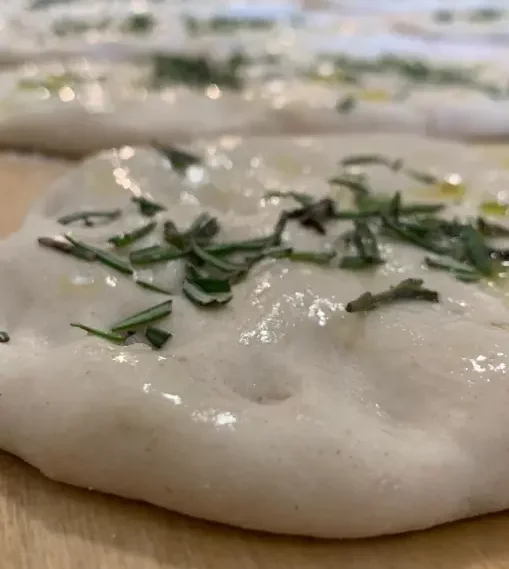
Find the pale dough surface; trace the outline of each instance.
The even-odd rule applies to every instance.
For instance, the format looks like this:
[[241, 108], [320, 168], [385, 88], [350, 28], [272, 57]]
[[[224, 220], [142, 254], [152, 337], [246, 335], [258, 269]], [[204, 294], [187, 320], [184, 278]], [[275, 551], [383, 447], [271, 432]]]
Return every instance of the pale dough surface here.
[[[170, 323], [176, 338], [159, 357], [137, 345], [119, 349], [67, 327], [71, 320], [102, 327], [151, 303], [146, 292], [94, 265], [84, 266], [37, 247], [35, 237], [60, 230], [53, 218], [80, 207], [123, 205], [128, 199], [126, 189], [143, 189], [168, 205], [169, 215], [183, 225], [203, 209], [216, 213], [225, 225], [227, 238], [271, 230], [282, 205], [259, 202], [266, 189], [297, 189], [324, 194], [338, 158], [355, 151], [388, 151], [409, 160], [414, 167], [443, 173], [460, 172], [468, 182], [469, 195], [458, 211], [475, 212], [477, 203], [497, 190], [508, 174], [472, 149], [411, 136], [331, 138], [222, 140], [193, 147], [206, 158], [204, 171], [183, 180], [172, 173], [167, 162], [153, 151], [124, 149], [92, 158], [65, 176], [34, 206], [21, 231], [1, 243], [0, 253], [6, 302], [0, 316], [14, 339], [6, 347], [1, 375], [0, 445], [57, 480], [146, 501], [192, 515], [255, 529], [327, 537], [352, 537], [406, 531], [508, 507], [506, 415], [506, 307], [502, 293], [487, 288], [461, 285], [446, 275], [421, 269], [421, 252], [396, 246], [387, 249], [388, 265], [376, 273], [361, 275], [277, 262], [264, 265], [237, 289], [232, 306], [212, 314], [197, 311], [178, 296]], [[367, 289], [381, 290], [407, 276], [424, 276], [427, 285], [440, 291], [443, 303], [437, 306], [409, 303], [361, 317], [345, 314], [343, 304]], [[374, 188], [408, 187], [408, 182], [375, 169]], [[291, 239], [307, 248], [317, 248], [321, 241], [294, 227]], [[422, 187], [405, 192], [409, 199], [424, 198]], [[89, 241], [105, 239], [105, 230], [86, 234]], [[169, 282], [176, 277], [171, 268], [158, 275]]]

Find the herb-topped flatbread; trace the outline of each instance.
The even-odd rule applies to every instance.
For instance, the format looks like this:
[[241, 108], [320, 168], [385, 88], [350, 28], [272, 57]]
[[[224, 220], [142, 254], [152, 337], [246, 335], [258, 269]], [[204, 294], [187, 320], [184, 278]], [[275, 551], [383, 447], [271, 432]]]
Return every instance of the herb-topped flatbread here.
[[0, 243], [2, 298], [0, 305], [0, 445], [56, 480], [144, 501], [198, 517], [253, 529], [325, 537], [355, 537], [406, 531], [505, 508], [509, 505], [507, 338], [509, 322], [505, 294], [506, 230], [501, 206], [492, 203], [509, 176], [477, 152], [459, 145], [409, 136], [358, 135], [349, 137], [224, 139], [183, 148], [147, 149], [121, 148], [87, 160], [49, 189], [31, 209], [21, 230]]

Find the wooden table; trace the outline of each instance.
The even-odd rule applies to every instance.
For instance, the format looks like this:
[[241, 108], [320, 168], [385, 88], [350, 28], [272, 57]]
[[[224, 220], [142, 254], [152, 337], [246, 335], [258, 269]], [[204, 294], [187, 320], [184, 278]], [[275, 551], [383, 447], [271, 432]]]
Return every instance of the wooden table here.
[[[154, 569], [158, 568], [185, 569], [357, 569], [494, 569], [509, 568], [509, 513], [453, 524], [430, 531], [386, 538], [341, 542], [316, 541], [264, 535], [236, 530], [191, 519], [149, 506], [62, 485], [46, 479], [34, 469], [11, 456], [0, 453], [0, 569]], [[0, 156], [0, 232], [5, 234], [18, 226], [29, 202], [48, 182], [65, 171], [69, 166], [63, 163]]]

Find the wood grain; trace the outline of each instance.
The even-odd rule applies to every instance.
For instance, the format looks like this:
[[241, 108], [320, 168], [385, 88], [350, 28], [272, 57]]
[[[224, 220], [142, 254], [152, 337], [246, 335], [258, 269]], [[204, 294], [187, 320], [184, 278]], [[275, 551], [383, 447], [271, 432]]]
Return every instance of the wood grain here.
[[[328, 542], [263, 535], [202, 522], [149, 506], [62, 485], [45, 478], [34, 469], [11, 456], [0, 453], [0, 569], [7, 569], [249, 569], [425, 569], [509, 569], [509, 513], [449, 525], [429, 531], [386, 538], [340, 542]], [[62, 162], [0, 156], [0, 233], [6, 234], [18, 227], [29, 202], [51, 180], [70, 167]]]

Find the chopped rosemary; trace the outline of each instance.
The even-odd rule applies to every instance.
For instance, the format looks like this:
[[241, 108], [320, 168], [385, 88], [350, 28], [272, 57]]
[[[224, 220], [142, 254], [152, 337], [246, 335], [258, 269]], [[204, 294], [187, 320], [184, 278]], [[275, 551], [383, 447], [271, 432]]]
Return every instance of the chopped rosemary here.
[[186, 236], [191, 239], [200, 244], [204, 244], [208, 242], [220, 232], [220, 226], [216, 218], [205, 212], [201, 214], [195, 219], [186, 233]]
[[163, 294], [170, 295], [173, 293], [169, 290], [164, 288], [152, 282], [137, 278], [136, 280], [135, 278], [135, 283], [141, 287], [151, 291]]
[[153, 15], [149, 13], [134, 13], [127, 17], [125, 21], [121, 24], [121, 30], [126, 33], [144, 34], [150, 32], [156, 26], [156, 21]]
[[111, 341], [115, 343], [124, 343], [125, 339], [126, 339], [124, 335], [111, 332], [104, 331], [78, 323], [71, 323], [70, 326], [81, 329], [90, 334]]
[[473, 227], [471, 226], [467, 226], [461, 231], [460, 238], [464, 246], [465, 255], [471, 264], [481, 273], [486, 276], [491, 276], [494, 270], [491, 252], [485, 243], [482, 234]]
[[133, 270], [129, 263], [125, 260], [111, 253], [77, 240], [68, 234], [64, 237], [76, 247], [77, 247], [95, 254], [96, 260], [107, 266], [125, 274], [132, 274]]
[[434, 185], [439, 184], [440, 180], [432, 174], [415, 170], [410, 168], [406, 168], [402, 171], [409, 177], [421, 183], [428, 185]]
[[369, 292], [364, 293], [356, 299], [350, 302], [346, 306], [346, 311], [352, 313], [369, 311], [375, 309], [380, 305], [390, 303], [401, 300], [422, 300], [430, 302], [439, 302], [439, 296], [437, 292], [424, 288], [422, 279], [409, 278], [404, 280], [397, 285], [393, 286], [388, 290], [377, 294], [373, 294]]
[[153, 217], [158, 213], [166, 210], [166, 207], [154, 201], [150, 198], [142, 196], [136, 196], [131, 198], [131, 201], [138, 205], [140, 214], [149, 217]]
[[118, 322], [114, 325], [111, 328], [113, 332], [133, 330], [138, 327], [146, 325], [159, 320], [169, 315], [172, 311], [172, 299], [168, 299], [168, 300], [137, 313], [125, 319]]
[[191, 166], [196, 165], [201, 163], [200, 158], [190, 153], [174, 147], [168, 146], [163, 147], [156, 145], [155, 146], [170, 162], [174, 170], [179, 173], [183, 173]]
[[97, 257], [96, 253], [78, 246], [76, 246], [69, 242], [63, 237], [59, 236], [54, 238], [48, 237], [42, 237], [38, 238], [38, 242], [41, 246], [65, 253], [80, 259], [88, 261], [94, 261]]
[[8, 333], [5, 331], [0, 331], [0, 343], [7, 343], [10, 341], [10, 337]]
[[476, 221], [477, 223], [477, 230], [484, 236], [493, 238], [498, 237], [509, 237], [509, 227], [508, 227], [490, 222], [479, 216]]
[[387, 166], [393, 169], [394, 161], [385, 157], [385, 156], [378, 154], [361, 154], [357, 155], [350, 155], [342, 159], [339, 163], [342, 167], [362, 166], [369, 165], [382, 165]]
[[192, 253], [203, 262], [208, 264], [227, 273], [234, 273], [241, 271], [245, 269], [245, 265], [240, 265], [236, 263], [219, 258], [215, 255], [209, 253], [199, 245], [192, 239], [190, 243]]
[[323, 235], [327, 232], [324, 225], [326, 221], [336, 219], [336, 205], [335, 201], [329, 198], [323, 198], [313, 203], [285, 213], [288, 219], [297, 219], [302, 226], [310, 228]]
[[439, 181], [437, 177], [431, 174], [415, 170], [411, 168], [403, 168], [404, 162], [401, 158], [393, 159], [384, 156], [380, 154], [361, 154], [346, 157], [339, 162], [342, 167], [378, 165], [384, 166], [396, 172], [403, 171], [408, 177], [425, 184], [437, 184]]
[[208, 307], [222, 305], [226, 304], [232, 300], [233, 296], [232, 292], [208, 292], [199, 285], [185, 278], [182, 289], [184, 294], [193, 303], [203, 307]]
[[114, 210], [102, 211], [95, 211], [95, 210], [75, 212], [62, 216], [57, 219], [58, 223], [63, 225], [67, 225], [77, 221], [83, 221], [86, 226], [90, 227], [95, 226], [94, 219], [100, 219], [108, 221], [113, 221], [117, 219], [121, 216], [122, 212], [119, 208]]
[[357, 220], [355, 222], [355, 228], [352, 237], [352, 243], [356, 249], [357, 252], [357, 256], [364, 260], [366, 266], [383, 263], [380, 253], [378, 243], [375, 235], [366, 222]]
[[158, 349], [163, 348], [166, 343], [173, 337], [173, 334], [162, 329], [156, 327], [148, 326], [145, 332], [145, 336], [153, 348]]
[[353, 255], [345, 255], [341, 260], [339, 266], [343, 269], [348, 269], [352, 270], [363, 269], [369, 267], [373, 267], [374, 263], [370, 260], [364, 257]]
[[287, 256], [288, 259], [295, 262], [302, 262], [315, 264], [320, 265], [327, 265], [336, 257], [336, 253], [333, 251], [309, 251], [291, 250]]
[[167, 246], [154, 245], [144, 248], [135, 250], [130, 253], [129, 258], [132, 265], [140, 266], [179, 259], [187, 255], [189, 251], [182, 250], [175, 247]]
[[365, 199], [371, 196], [371, 192], [366, 181], [365, 177], [357, 175], [356, 176], [348, 175], [344, 175], [338, 176], [329, 179], [329, 184], [343, 186], [349, 189], [353, 195], [355, 203], [358, 207], [362, 206]]
[[342, 98], [338, 100], [335, 107], [338, 112], [344, 114], [349, 114], [354, 110], [357, 105], [357, 99], [352, 95], [347, 95]]
[[127, 246], [147, 236], [156, 228], [157, 224], [156, 222], [150, 222], [130, 232], [120, 234], [112, 237], [108, 239], [108, 242], [119, 248]]
[[430, 268], [443, 270], [449, 272], [459, 280], [466, 282], [476, 282], [481, 279], [481, 275], [469, 265], [458, 261], [452, 258], [443, 256], [437, 257], [429, 257], [429, 256], [424, 259], [425, 264]]
[[205, 250], [209, 253], [215, 255], [226, 255], [239, 252], [252, 251], [259, 251], [273, 244], [274, 239], [272, 235], [267, 237], [253, 238], [240, 241], [224, 242], [213, 243], [205, 247]]
[[197, 88], [204, 87], [214, 84], [221, 88], [240, 89], [243, 83], [242, 72], [246, 64], [246, 57], [240, 53], [234, 53], [225, 62], [214, 61], [202, 55], [183, 55], [157, 54], [153, 58], [152, 85], [157, 88], [172, 84], [182, 84]]
[[410, 228], [401, 223], [397, 220], [387, 215], [382, 214], [382, 220], [385, 228], [389, 233], [390, 235], [408, 243], [411, 243], [416, 246], [437, 254], [440, 255], [449, 253], [448, 249], [431, 238], [427, 234], [424, 236], [419, 235]]

